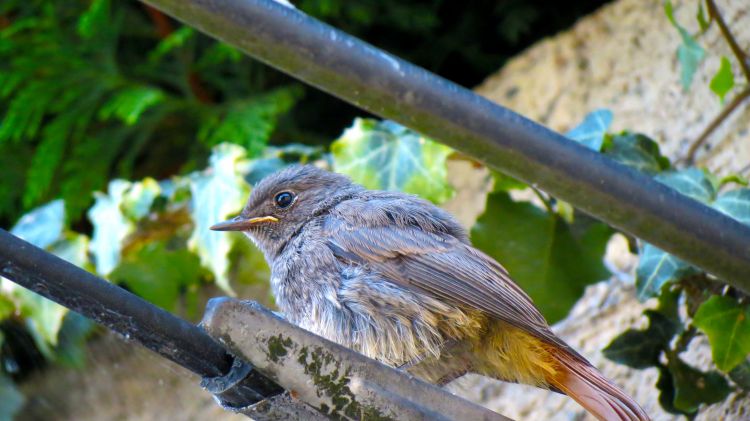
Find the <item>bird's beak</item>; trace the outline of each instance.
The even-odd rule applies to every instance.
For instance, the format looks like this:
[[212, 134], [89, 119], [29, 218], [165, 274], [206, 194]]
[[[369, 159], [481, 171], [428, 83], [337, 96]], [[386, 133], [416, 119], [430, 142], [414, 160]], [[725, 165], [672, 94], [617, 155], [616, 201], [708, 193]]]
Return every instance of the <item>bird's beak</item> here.
[[256, 217], [247, 219], [244, 219], [239, 216], [230, 220], [218, 223], [210, 227], [211, 230], [218, 231], [244, 231], [249, 229], [258, 223], [269, 222], [278, 222], [278, 218], [271, 216]]

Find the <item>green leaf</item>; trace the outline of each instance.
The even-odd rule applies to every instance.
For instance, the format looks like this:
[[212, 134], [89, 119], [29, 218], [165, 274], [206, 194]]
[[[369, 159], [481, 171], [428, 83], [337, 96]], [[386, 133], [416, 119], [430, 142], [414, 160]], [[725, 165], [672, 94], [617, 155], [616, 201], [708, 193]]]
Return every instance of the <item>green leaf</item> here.
[[636, 280], [637, 296], [639, 300], [644, 301], [652, 297], [658, 296], [663, 288], [666, 284], [678, 281], [684, 277], [699, 273], [699, 270], [680, 259], [650, 244], [645, 243], [640, 251], [640, 257], [636, 273]]
[[671, 1], [668, 0], [664, 2], [665, 13], [671, 23], [678, 31], [682, 40], [682, 44], [678, 47], [677, 54], [678, 60], [681, 65], [681, 82], [684, 90], [689, 89], [697, 67], [705, 56], [705, 51], [695, 40], [689, 32], [676, 21], [673, 15], [673, 7]]
[[90, 38], [94, 37], [99, 33], [101, 28], [106, 25], [111, 24], [109, 17], [110, 4], [109, 0], [94, 0], [87, 11], [80, 16], [77, 29], [79, 34], [84, 38]]
[[729, 378], [736, 384], [745, 390], [750, 390], [750, 360], [746, 359], [731, 370], [728, 373]]
[[[15, 313], [15, 306], [14, 302], [9, 298], [11, 297], [6, 296], [4, 292], [0, 290], [0, 322], [1, 322]], [[0, 350], [2, 347], [2, 333], [0, 330]]]
[[611, 111], [607, 109], [598, 109], [586, 115], [581, 123], [566, 134], [568, 138], [572, 139], [593, 150], [600, 151], [603, 144], [605, 134], [611, 125], [613, 119], [613, 115]]
[[713, 296], [700, 306], [693, 320], [693, 324], [708, 336], [712, 351], [713, 359], [719, 369], [725, 372], [729, 371], [745, 360], [750, 352], [750, 308], [740, 304], [734, 298], [722, 296]]
[[191, 206], [191, 215], [195, 225], [187, 246], [200, 257], [202, 265], [210, 269], [215, 276], [217, 284], [226, 292], [233, 294], [227, 275], [229, 264], [228, 255], [235, 237], [230, 234], [213, 232], [208, 229], [211, 225], [227, 219], [241, 210], [250, 190], [243, 179], [246, 153], [242, 147], [230, 144], [221, 144], [213, 149], [209, 166], [204, 172], [190, 174]]
[[119, 91], [100, 108], [99, 115], [100, 119], [105, 120], [113, 117], [117, 118], [127, 125], [132, 126], [138, 122], [142, 114], [152, 107], [162, 102], [167, 98], [164, 92], [160, 89], [147, 86], [135, 86], [125, 88]]
[[486, 211], [478, 220], [471, 232], [474, 244], [504, 265], [514, 279], [531, 297], [551, 324], [563, 318], [581, 295], [586, 285], [606, 278], [610, 275], [603, 264], [603, 256], [607, 242], [612, 233], [611, 228], [596, 222], [577, 234], [557, 215], [548, 213], [527, 202], [514, 202], [506, 193], [493, 193], [488, 196]]
[[721, 60], [721, 64], [719, 69], [710, 82], [710, 89], [723, 101], [726, 94], [733, 88], [735, 83], [730, 61], [727, 57], [723, 56]]
[[725, 378], [719, 373], [714, 371], [708, 372], [702, 372], [688, 365], [678, 358], [670, 358], [668, 364], [668, 369], [671, 374], [674, 387], [673, 407], [687, 414], [692, 414], [696, 412], [701, 404], [709, 405], [724, 400], [731, 390]]
[[11, 233], [40, 248], [46, 248], [56, 241], [61, 237], [63, 231], [65, 218], [64, 203], [62, 200], [56, 200], [39, 207], [22, 216], [16, 224], [11, 230]]
[[152, 178], [147, 177], [140, 182], [135, 183], [124, 193], [121, 208], [124, 215], [133, 221], [137, 221], [148, 214], [154, 201], [161, 193], [161, 188], [158, 182]]
[[742, 188], [723, 193], [713, 202], [712, 207], [746, 225], [750, 225], [750, 189]]
[[85, 346], [86, 341], [93, 331], [96, 325], [93, 321], [75, 312], [68, 312], [65, 316], [58, 337], [58, 344], [54, 351], [54, 362], [67, 367], [80, 369], [84, 367], [87, 354]]
[[687, 169], [659, 174], [655, 177], [656, 180], [676, 190], [680, 193], [703, 203], [710, 204], [715, 198], [716, 192], [711, 181], [703, 171], [697, 168], [687, 168]]
[[23, 406], [25, 399], [21, 393], [15, 386], [12, 379], [0, 372], [0, 421], [13, 421], [15, 416]]
[[631, 367], [640, 369], [659, 365], [659, 357], [664, 349], [668, 349], [671, 338], [677, 333], [680, 326], [661, 313], [648, 309], [645, 313], [648, 317], [650, 322], [648, 328], [643, 330], [628, 329], [613, 340], [603, 351], [604, 356], [611, 360]]
[[674, 406], [675, 392], [675, 388], [672, 375], [667, 366], [659, 365], [659, 376], [655, 385], [659, 392], [659, 402], [661, 407], [668, 412], [674, 414], [682, 414], [689, 415]]
[[107, 194], [97, 192], [94, 206], [88, 212], [88, 216], [94, 228], [90, 249], [95, 258], [96, 270], [100, 275], [106, 276], [117, 266], [121, 258], [120, 254], [124, 239], [135, 230], [135, 226], [123, 213], [121, 207], [125, 198], [125, 194], [132, 184], [124, 180], [112, 180], [109, 184]]
[[602, 148], [602, 152], [608, 156], [624, 165], [647, 174], [655, 174], [669, 168], [670, 165], [668, 159], [661, 155], [658, 144], [653, 140], [643, 134], [623, 132], [615, 135], [608, 135]]
[[161, 40], [154, 49], [148, 55], [148, 59], [151, 61], [157, 61], [161, 59], [166, 55], [172, 51], [183, 46], [186, 42], [195, 36], [195, 31], [191, 26], [184, 25]]
[[493, 192], [507, 192], [511, 190], [522, 190], [528, 188], [528, 185], [510, 176], [504, 174], [500, 172], [494, 170], [490, 170], [493, 178]]
[[702, 34], [709, 28], [711, 22], [707, 19], [703, 5], [703, 0], [700, 0], [698, 10], [696, 16], [698, 22]]
[[118, 283], [124, 283], [135, 293], [163, 309], [174, 312], [181, 292], [190, 285], [197, 285], [200, 281], [202, 270], [199, 257], [185, 249], [168, 250], [163, 242], [154, 242], [147, 244], [135, 253], [128, 255], [110, 275], [109, 280]]
[[220, 116], [212, 115], [208, 116], [203, 123], [198, 133], [198, 139], [211, 146], [224, 142], [234, 143], [247, 148], [247, 156], [257, 156], [261, 154], [276, 126], [279, 117], [291, 109], [301, 96], [302, 91], [296, 86], [280, 88], [248, 100], [236, 101], [229, 104]]
[[436, 203], [441, 203], [452, 197], [453, 191], [447, 180], [446, 158], [452, 153], [452, 149], [423, 137], [418, 134], [395, 123], [388, 121], [379, 122], [367, 119], [356, 119], [352, 127], [348, 128], [331, 146], [334, 171], [350, 176], [354, 181], [372, 189], [402, 191], [419, 195]]

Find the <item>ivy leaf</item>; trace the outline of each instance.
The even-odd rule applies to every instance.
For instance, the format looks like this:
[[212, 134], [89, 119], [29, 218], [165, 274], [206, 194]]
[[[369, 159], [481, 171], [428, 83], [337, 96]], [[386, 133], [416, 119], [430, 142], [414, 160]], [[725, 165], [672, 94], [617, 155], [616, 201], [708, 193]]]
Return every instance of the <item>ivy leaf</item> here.
[[636, 271], [636, 280], [637, 296], [639, 300], [644, 301], [652, 297], [658, 296], [665, 284], [674, 282], [684, 277], [699, 273], [699, 270], [680, 259], [646, 242], [641, 249], [639, 262]]
[[680, 193], [706, 204], [710, 204], [715, 198], [716, 192], [712, 183], [706, 173], [697, 168], [688, 168], [683, 170], [664, 173], [660, 174], [655, 177], [656, 180], [676, 190]]
[[95, 328], [94, 322], [87, 318], [75, 312], [68, 312], [64, 318], [62, 326], [58, 335], [58, 344], [54, 351], [54, 361], [58, 364], [72, 368], [83, 368], [87, 355], [85, 347], [86, 341]]
[[701, 330], [708, 336], [711, 346], [713, 359], [719, 369], [725, 372], [729, 371], [745, 360], [750, 352], [750, 308], [740, 304], [733, 298], [722, 296], [713, 296], [700, 306], [693, 320], [693, 324]]
[[750, 360], [746, 359], [728, 372], [728, 375], [733, 382], [745, 390], [750, 390]]
[[28, 242], [40, 248], [46, 248], [59, 239], [63, 231], [65, 216], [64, 202], [61, 200], [56, 200], [34, 209], [21, 217], [14, 227], [11, 229], [11, 233]]
[[726, 192], [719, 196], [712, 205], [716, 209], [723, 213], [724, 213], [746, 225], [750, 225], [750, 189], [742, 188]]
[[490, 170], [493, 180], [493, 192], [507, 192], [511, 190], [522, 190], [528, 188], [528, 185], [510, 176], [504, 174], [500, 172], [494, 170]]
[[95, 203], [88, 212], [88, 216], [93, 226], [93, 236], [90, 246], [90, 251], [94, 255], [97, 273], [106, 276], [118, 265], [124, 239], [135, 230], [135, 224], [126, 218], [121, 209], [126, 193], [132, 184], [124, 180], [112, 180], [109, 184], [107, 194], [95, 192]]
[[404, 127], [389, 121], [378, 122], [370, 119], [356, 119], [352, 127], [348, 128], [331, 146], [334, 171], [348, 175], [355, 181], [371, 189], [394, 190], [417, 194], [424, 198], [436, 203], [441, 203], [452, 197], [453, 191], [447, 180], [446, 158], [453, 152], [450, 148], [430, 140]]
[[661, 155], [658, 144], [646, 135], [635, 133], [625, 132], [619, 134], [606, 136], [602, 148], [602, 152], [608, 156], [624, 165], [647, 174], [655, 174], [660, 172], [669, 168], [670, 164], [668, 159]]
[[689, 32], [675, 20], [673, 13], [673, 7], [671, 1], [667, 0], [664, 4], [665, 13], [670, 22], [678, 31], [682, 40], [682, 44], [678, 48], [677, 52], [678, 60], [681, 65], [681, 82], [684, 90], [689, 90], [691, 83], [698, 65], [705, 56], [705, 51], [695, 40]]
[[696, 16], [698, 22], [702, 34], [709, 28], [711, 21], [707, 19], [707, 18], [703, 4], [702, 0], [699, 3], [699, 7]]
[[228, 256], [235, 236], [209, 231], [209, 226], [224, 220], [240, 211], [249, 193], [249, 189], [243, 178], [246, 153], [242, 147], [230, 144], [221, 144], [213, 149], [209, 166], [205, 171], [191, 174], [189, 178], [191, 195], [191, 215], [195, 225], [187, 246], [200, 257], [202, 265], [210, 269], [214, 275], [219, 286], [228, 293], [233, 294], [227, 275], [229, 264]]
[[134, 221], [137, 221], [148, 214], [154, 201], [161, 193], [161, 188], [158, 182], [152, 178], [147, 177], [140, 182], [132, 184], [125, 192], [122, 200], [121, 209], [124, 215]]
[[655, 386], [660, 393], [658, 399], [661, 407], [671, 414], [679, 414], [690, 415], [675, 407], [674, 403], [675, 397], [675, 386], [673, 380], [672, 374], [666, 366], [660, 365], [659, 368], [659, 376]]
[[674, 389], [673, 407], [682, 412], [688, 414], [692, 414], [696, 412], [701, 404], [705, 404], [709, 405], [724, 400], [731, 390], [725, 378], [719, 373], [714, 371], [708, 372], [702, 372], [688, 365], [678, 358], [671, 358], [668, 362], [668, 368], [672, 378], [672, 382]]
[[12, 379], [0, 372], [0, 421], [13, 421], [15, 416], [21, 409], [25, 401], [24, 396], [17, 389]]
[[649, 318], [649, 328], [642, 330], [628, 329], [613, 340], [603, 351], [605, 357], [618, 363], [640, 369], [659, 365], [659, 358], [663, 350], [668, 348], [671, 338], [677, 333], [679, 326], [663, 314], [652, 310], [648, 310], [644, 312]]
[[727, 57], [723, 56], [721, 60], [721, 64], [719, 69], [710, 82], [710, 88], [720, 99], [723, 103], [726, 94], [733, 88], [735, 83], [730, 61]]
[[600, 151], [603, 143], [605, 134], [611, 125], [613, 118], [613, 113], [607, 109], [598, 109], [586, 115], [581, 123], [566, 134], [567, 137], [595, 151]]
[[124, 260], [110, 275], [110, 279], [114, 282], [126, 284], [133, 292], [165, 310], [174, 311], [181, 292], [189, 286], [199, 284], [202, 271], [200, 264], [200, 260], [197, 256], [185, 249], [179, 250], [168, 250], [163, 242], [153, 242], [147, 244], [136, 252], [126, 256]]
[[609, 274], [602, 261], [607, 241], [612, 233], [610, 228], [600, 223], [593, 224], [580, 233], [575, 233], [559, 216], [548, 213], [527, 202], [514, 202], [506, 193], [493, 193], [488, 196], [486, 211], [478, 220], [471, 232], [474, 244], [504, 265], [514, 279], [531, 297], [551, 324], [563, 318], [581, 295], [586, 285], [607, 278]]

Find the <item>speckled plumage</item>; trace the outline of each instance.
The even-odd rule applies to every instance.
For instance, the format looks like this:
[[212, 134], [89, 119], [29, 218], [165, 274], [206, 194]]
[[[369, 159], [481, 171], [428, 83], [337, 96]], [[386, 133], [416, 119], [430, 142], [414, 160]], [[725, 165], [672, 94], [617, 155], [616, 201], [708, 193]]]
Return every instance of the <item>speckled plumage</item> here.
[[[317, 334], [393, 366], [403, 366], [424, 379], [441, 384], [467, 372], [475, 372], [507, 381], [526, 383], [567, 393], [601, 419], [643, 420], [648, 418], [639, 406], [606, 379], [580, 355], [556, 337], [529, 298], [511, 279], [507, 271], [490, 257], [472, 247], [465, 232], [451, 215], [426, 201], [408, 194], [367, 190], [344, 177], [309, 166], [294, 166], [265, 178], [256, 186], [239, 218], [243, 220], [272, 217], [273, 221], [243, 226], [242, 230], [262, 250], [272, 269], [271, 286], [278, 305], [290, 321]], [[294, 203], [285, 209], [274, 204], [274, 196], [285, 191], [295, 194]]]

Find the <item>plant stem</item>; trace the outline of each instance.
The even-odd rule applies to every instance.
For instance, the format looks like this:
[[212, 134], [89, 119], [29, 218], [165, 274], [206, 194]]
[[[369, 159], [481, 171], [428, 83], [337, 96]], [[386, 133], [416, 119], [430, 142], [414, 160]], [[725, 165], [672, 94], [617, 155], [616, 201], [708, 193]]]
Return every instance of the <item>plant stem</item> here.
[[688, 165], [692, 164], [698, 149], [707, 139], [713, 131], [715, 131], [727, 117], [747, 99], [750, 95], [750, 85], [737, 95], [736, 95], [730, 103], [722, 109], [721, 113], [714, 118], [693, 143], [690, 147], [685, 160]]
[[723, 36], [729, 45], [733, 53], [737, 59], [748, 83], [750, 83], [750, 60], [748, 60], [748, 56], [742, 49], [729, 29], [723, 17], [719, 11], [714, 0], [706, 0], [709, 15], [715, 19]]

